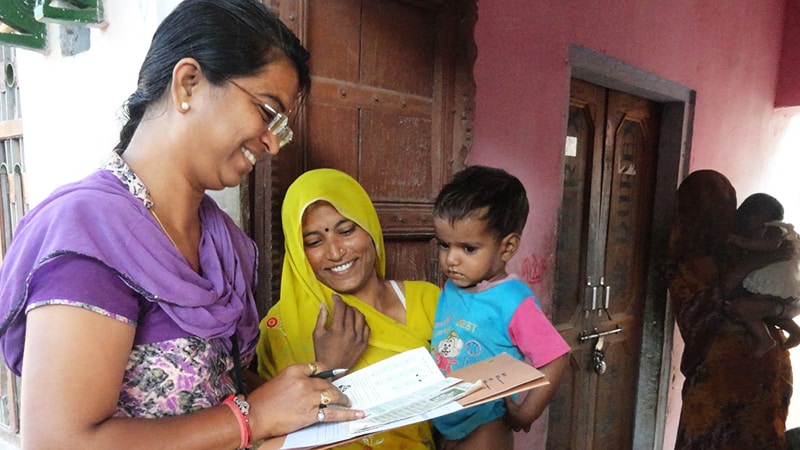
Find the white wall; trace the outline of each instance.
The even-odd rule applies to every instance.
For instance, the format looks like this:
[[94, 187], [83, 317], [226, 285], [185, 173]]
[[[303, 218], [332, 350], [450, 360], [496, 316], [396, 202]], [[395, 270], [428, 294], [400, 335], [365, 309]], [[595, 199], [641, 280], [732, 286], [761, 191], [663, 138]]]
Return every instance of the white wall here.
[[[780, 138], [775, 154], [768, 162], [767, 167], [768, 176], [763, 178], [763, 183], [754, 190], [754, 192], [765, 192], [776, 197], [785, 206], [785, 221], [792, 223], [800, 231], [800, 171], [797, 170], [800, 166], [800, 108], [785, 112], [788, 124], [784, 133]], [[800, 389], [796, 389], [800, 384], [800, 347], [796, 347], [790, 350], [793, 370], [795, 391], [790, 403], [789, 414], [786, 425], [788, 429], [800, 427]], [[747, 193], [738, 197], [741, 202]]]
[[105, 12], [108, 25], [103, 29], [91, 29], [91, 42], [89, 50], [74, 56], [62, 57], [58, 40], [61, 31], [57, 25], [48, 25], [49, 52], [45, 54], [21, 49], [17, 49], [17, 66], [20, 86], [25, 149], [26, 185], [30, 206], [37, 204], [57, 186], [82, 178], [97, 166], [118, 141], [118, 135], [122, 122], [119, 116], [120, 107], [136, 87], [138, 71], [157, 25], [180, 0], [105, 0]]
[[[754, 192], [765, 192], [776, 197], [783, 205], [785, 209], [785, 221], [795, 224], [796, 228], [800, 230], [800, 108], [794, 108], [780, 113], [789, 122], [780, 138], [776, 149], [766, 166], [768, 176], [763, 177], [763, 184]], [[739, 201], [743, 200], [745, 196], [740, 195]]]
[[[17, 65], [22, 108], [27, 197], [30, 207], [35, 206], [58, 186], [82, 178], [98, 166], [118, 142], [119, 131], [122, 125], [121, 105], [136, 88], [139, 68], [149, 47], [152, 36], [159, 23], [181, 0], [105, 0], [105, 14], [108, 25], [103, 28], [91, 28], [90, 49], [74, 56], [62, 56], [59, 39], [61, 28], [57, 25], [48, 25], [49, 50], [46, 54], [17, 48]], [[210, 193], [220, 205], [237, 223], [241, 224], [238, 187]]]

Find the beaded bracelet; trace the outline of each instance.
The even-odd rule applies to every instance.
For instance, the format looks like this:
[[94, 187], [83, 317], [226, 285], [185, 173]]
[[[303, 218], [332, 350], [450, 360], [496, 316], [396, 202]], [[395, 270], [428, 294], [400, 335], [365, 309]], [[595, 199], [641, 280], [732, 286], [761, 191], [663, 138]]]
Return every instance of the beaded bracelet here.
[[243, 396], [231, 395], [225, 399], [223, 403], [229, 407], [236, 417], [240, 430], [240, 442], [239, 449], [247, 449], [251, 448], [253, 444], [252, 431], [249, 422], [249, 403], [245, 400]]

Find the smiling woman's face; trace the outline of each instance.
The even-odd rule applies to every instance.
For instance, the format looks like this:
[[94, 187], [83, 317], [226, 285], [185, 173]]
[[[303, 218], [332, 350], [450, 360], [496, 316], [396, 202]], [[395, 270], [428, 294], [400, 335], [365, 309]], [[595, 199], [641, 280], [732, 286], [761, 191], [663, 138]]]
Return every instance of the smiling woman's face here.
[[306, 256], [317, 279], [336, 292], [358, 296], [359, 292], [372, 280], [377, 280], [376, 266], [376, 249], [369, 234], [355, 223], [341, 215], [332, 205], [323, 201], [319, 201], [307, 207], [303, 216], [302, 227], [303, 244]]

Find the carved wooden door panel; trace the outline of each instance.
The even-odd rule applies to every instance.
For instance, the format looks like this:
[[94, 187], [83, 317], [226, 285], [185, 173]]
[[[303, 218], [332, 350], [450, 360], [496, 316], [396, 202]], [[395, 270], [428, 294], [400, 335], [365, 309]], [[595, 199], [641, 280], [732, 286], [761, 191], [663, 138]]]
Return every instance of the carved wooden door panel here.
[[[322, 167], [337, 168], [355, 177], [372, 197], [380, 218], [386, 239], [387, 277], [398, 279], [423, 279], [438, 283], [439, 277], [432, 237], [432, 203], [439, 189], [454, 171], [460, 169], [467, 156], [474, 95], [472, 65], [475, 56], [472, 32], [476, 16], [475, 1], [432, 0], [426, 1], [392, 0], [293, 0], [268, 3], [299, 35], [311, 54], [312, 90], [293, 126], [297, 139], [275, 158], [271, 170], [256, 173], [251, 191], [254, 233], [262, 249], [271, 248], [273, 253], [262, 259], [260, 305], [278, 300], [280, 260], [283, 250], [279, 216], [281, 200], [289, 184], [305, 170]], [[271, 292], [264, 292], [265, 277], [271, 277]], [[262, 201], [270, 195], [273, 201]]]
[[647, 267], [647, 246], [655, 182], [659, 113], [658, 105], [649, 101], [574, 79], [571, 85], [570, 105], [564, 163], [564, 178], [561, 213], [559, 222], [553, 321], [572, 348], [570, 369], [551, 404], [547, 447], [554, 449], [631, 449]]

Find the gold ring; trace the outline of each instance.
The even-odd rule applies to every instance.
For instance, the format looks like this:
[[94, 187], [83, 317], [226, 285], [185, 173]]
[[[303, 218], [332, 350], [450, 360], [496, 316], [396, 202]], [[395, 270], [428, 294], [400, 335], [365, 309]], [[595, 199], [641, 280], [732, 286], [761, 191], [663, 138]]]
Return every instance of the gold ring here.
[[320, 404], [323, 405], [328, 405], [332, 400], [331, 396], [325, 391], [323, 391], [320, 395]]
[[309, 371], [310, 369], [311, 373], [310, 375], [313, 375], [317, 373], [318, 369], [317, 364], [314, 362], [310, 362], [309, 364], [308, 362]]
[[324, 411], [325, 410], [321, 408], [318, 410], [317, 417], [317, 422], [320, 423], [324, 422], [326, 416]]

